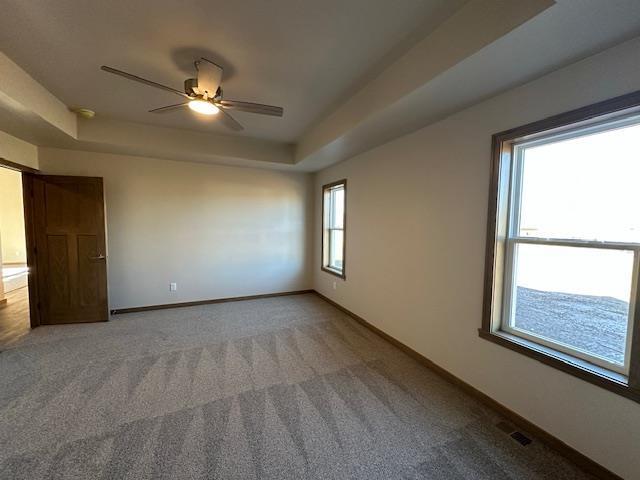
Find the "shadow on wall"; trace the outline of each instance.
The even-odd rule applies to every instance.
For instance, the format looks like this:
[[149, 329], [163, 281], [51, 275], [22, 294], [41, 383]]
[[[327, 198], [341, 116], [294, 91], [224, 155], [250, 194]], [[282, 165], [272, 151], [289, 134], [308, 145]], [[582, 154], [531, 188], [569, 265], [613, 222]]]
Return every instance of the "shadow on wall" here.
[[[40, 159], [41, 171], [52, 174], [100, 176], [104, 179], [107, 227], [109, 300], [111, 309], [310, 289], [309, 252], [306, 246], [312, 239], [313, 200], [311, 178], [308, 174], [173, 161], [121, 155], [42, 149]], [[169, 290], [172, 283], [178, 284], [176, 290]]]

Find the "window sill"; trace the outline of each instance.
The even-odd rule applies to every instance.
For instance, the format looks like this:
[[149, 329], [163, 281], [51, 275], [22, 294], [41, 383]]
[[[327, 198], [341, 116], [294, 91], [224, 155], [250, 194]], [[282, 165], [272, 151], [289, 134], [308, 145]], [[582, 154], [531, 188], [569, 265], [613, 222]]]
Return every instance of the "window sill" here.
[[621, 395], [634, 401], [640, 403], [640, 390], [632, 388], [628, 385], [628, 378], [620, 374], [592, 364], [588, 362], [502, 331], [490, 332], [479, 328], [479, 337], [530, 357], [536, 360], [612, 392]]
[[340, 278], [344, 280], [346, 279], [344, 272], [345, 271], [340, 271], [332, 269], [328, 267], [322, 266], [321, 269], [323, 271], [331, 274]]

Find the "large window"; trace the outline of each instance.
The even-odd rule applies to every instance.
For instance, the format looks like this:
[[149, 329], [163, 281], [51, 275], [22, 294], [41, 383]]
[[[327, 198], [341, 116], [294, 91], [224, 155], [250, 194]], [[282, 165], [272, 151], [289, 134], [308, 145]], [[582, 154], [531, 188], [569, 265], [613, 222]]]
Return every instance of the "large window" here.
[[555, 117], [494, 136], [494, 171], [490, 211], [485, 316], [481, 335], [577, 375], [640, 400], [640, 336], [636, 311], [640, 270], [640, 116], [636, 102], [640, 103], [640, 95], [635, 94]]
[[322, 269], [335, 275], [345, 278], [345, 241], [346, 197], [346, 179], [323, 186], [323, 227], [322, 250]]

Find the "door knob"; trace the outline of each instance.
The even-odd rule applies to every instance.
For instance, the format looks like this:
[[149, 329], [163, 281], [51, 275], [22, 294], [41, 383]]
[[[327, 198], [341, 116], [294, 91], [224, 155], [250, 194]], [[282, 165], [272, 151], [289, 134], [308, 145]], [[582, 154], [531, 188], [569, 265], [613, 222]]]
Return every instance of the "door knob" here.
[[102, 260], [106, 258], [104, 255], [97, 255], [99, 256], [89, 257], [90, 260]]

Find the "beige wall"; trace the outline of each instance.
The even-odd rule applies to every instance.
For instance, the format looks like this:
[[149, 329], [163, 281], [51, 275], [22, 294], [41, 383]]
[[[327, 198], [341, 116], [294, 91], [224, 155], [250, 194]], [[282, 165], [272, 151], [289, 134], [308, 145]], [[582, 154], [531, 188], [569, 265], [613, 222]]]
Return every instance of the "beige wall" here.
[[26, 263], [26, 248], [23, 203], [22, 192], [22, 179], [20, 173], [6, 168], [0, 168], [0, 234], [1, 242], [2, 262], [7, 263]]
[[0, 158], [32, 168], [38, 168], [38, 159], [37, 148], [36, 146], [10, 135], [0, 130]]
[[[104, 177], [107, 221], [109, 293], [110, 309], [288, 291], [311, 288], [307, 243], [311, 242], [310, 233], [313, 210], [311, 192], [311, 176], [307, 174], [180, 162], [137, 157], [42, 148], [38, 151], [42, 173]], [[169, 292], [170, 281], [178, 284], [177, 292]]]
[[[2, 273], [0, 270], [0, 308], [2, 308], [5, 304], [6, 306], [5, 297], [5, 287], [2, 275]], [[1, 268], [3, 262], [1, 248], [2, 244], [2, 240], [0, 235], [0, 266]]]
[[318, 173], [315, 184], [316, 214], [314, 239], [319, 239], [321, 184], [343, 178], [348, 178], [347, 209], [346, 282], [319, 269], [320, 245], [316, 242], [313, 267], [315, 288], [402, 342], [624, 478], [640, 478], [640, 405], [478, 337], [477, 331], [481, 324], [491, 134], [557, 113], [638, 89], [640, 82], [640, 40], [636, 40], [549, 75], [455, 115], [443, 121]]

